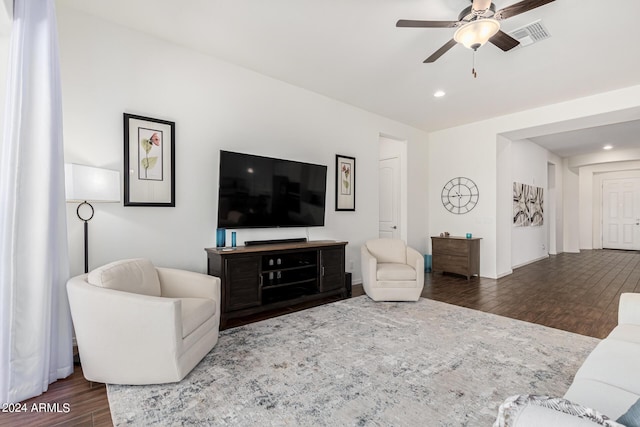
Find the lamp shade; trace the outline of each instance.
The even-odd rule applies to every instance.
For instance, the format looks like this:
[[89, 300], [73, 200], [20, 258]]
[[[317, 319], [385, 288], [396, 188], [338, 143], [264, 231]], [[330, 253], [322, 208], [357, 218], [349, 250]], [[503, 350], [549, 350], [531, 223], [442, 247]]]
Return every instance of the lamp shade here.
[[118, 171], [111, 170], [76, 164], [67, 163], [65, 166], [65, 178], [66, 200], [69, 202], [81, 202], [85, 201], [94, 202], [120, 202], [120, 180]]
[[475, 50], [483, 45], [500, 30], [500, 24], [497, 20], [490, 18], [485, 19], [480, 19], [469, 22], [457, 29], [454, 35], [454, 40], [459, 43], [463, 44], [467, 48]]

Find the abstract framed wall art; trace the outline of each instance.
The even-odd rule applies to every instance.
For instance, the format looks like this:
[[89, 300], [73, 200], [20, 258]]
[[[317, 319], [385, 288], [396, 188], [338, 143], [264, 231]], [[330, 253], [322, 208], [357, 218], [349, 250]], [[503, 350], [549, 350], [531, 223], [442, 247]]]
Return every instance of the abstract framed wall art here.
[[513, 185], [513, 225], [517, 227], [534, 226], [542, 226], [544, 223], [544, 189], [541, 187], [535, 187], [530, 185], [514, 182]]
[[527, 199], [528, 185], [514, 182], [513, 185], [513, 225], [519, 227], [529, 226], [530, 224]]
[[175, 122], [156, 119], [124, 113], [124, 206], [150, 206], [175, 207]]
[[529, 191], [528, 200], [529, 209], [530, 221], [531, 226], [541, 226], [544, 224], [543, 207], [543, 191], [544, 191], [542, 187], [535, 187], [531, 186]]
[[355, 187], [356, 183], [355, 178], [356, 171], [355, 167], [356, 163], [356, 158], [337, 154], [336, 157], [336, 179], [335, 202], [335, 211], [355, 211]]

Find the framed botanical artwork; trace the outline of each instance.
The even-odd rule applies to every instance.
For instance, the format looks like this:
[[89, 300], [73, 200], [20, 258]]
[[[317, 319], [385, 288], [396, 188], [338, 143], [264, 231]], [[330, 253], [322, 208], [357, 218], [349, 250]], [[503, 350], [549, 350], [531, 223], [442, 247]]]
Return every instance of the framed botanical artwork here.
[[335, 203], [335, 211], [355, 211], [355, 183], [356, 171], [355, 167], [356, 159], [352, 157], [340, 155], [336, 155], [336, 180]]
[[175, 122], [156, 119], [124, 113], [124, 206], [164, 206], [175, 207]]

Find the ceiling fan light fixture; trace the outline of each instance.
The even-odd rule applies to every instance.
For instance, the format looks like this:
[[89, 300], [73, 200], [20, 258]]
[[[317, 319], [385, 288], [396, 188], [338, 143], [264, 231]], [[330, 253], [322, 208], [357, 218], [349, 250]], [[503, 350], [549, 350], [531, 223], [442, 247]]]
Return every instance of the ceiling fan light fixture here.
[[470, 49], [476, 50], [483, 45], [500, 30], [500, 24], [497, 20], [490, 18], [470, 21], [457, 29], [454, 35], [454, 40], [459, 43]]

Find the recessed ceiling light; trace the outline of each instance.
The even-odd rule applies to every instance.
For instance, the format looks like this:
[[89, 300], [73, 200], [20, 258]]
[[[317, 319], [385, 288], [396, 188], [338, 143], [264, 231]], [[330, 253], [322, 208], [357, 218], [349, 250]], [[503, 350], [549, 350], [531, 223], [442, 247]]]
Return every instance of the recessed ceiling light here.
[[445, 92], [441, 90], [436, 91], [433, 95], [434, 97], [439, 98], [445, 96]]
[[605, 150], [610, 150], [614, 147], [613, 146], [609, 144], [607, 145], [606, 145], [602, 148]]

